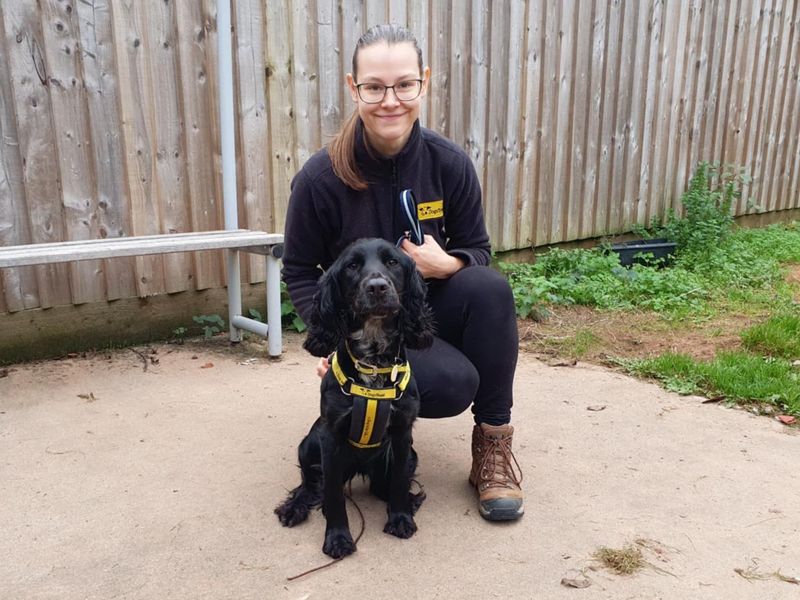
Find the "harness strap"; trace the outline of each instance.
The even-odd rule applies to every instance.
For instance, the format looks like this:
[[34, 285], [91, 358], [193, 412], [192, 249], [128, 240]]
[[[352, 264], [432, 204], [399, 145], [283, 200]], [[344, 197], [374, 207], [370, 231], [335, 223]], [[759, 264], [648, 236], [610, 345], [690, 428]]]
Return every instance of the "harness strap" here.
[[[371, 388], [357, 384], [354, 380], [346, 375], [340, 363], [338, 351], [332, 355], [331, 369], [343, 393], [353, 396], [353, 405], [351, 415], [351, 424], [347, 442], [358, 448], [372, 448], [380, 446], [391, 415], [391, 402], [401, 397], [411, 379], [411, 370], [408, 361], [399, 367], [403, 372], [403, 377], [390, 388]], [[395, 367], [384, 369], [384, 372], [392, 372]]]

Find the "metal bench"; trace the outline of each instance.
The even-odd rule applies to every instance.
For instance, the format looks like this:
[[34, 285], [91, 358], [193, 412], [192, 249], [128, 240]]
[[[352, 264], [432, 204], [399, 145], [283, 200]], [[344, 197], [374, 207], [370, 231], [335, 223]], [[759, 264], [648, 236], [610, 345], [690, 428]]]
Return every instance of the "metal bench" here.
[[[224, 230], [204, 232], [126, 237], [0, 247], [0, 268], [17, 267], [95, 259], [219, 249], [228, 250], [228, 292], [230, 340], [236, 342], [241, 341], [241, 330], [245, 330], [267, 338], [269, 355], [275, 357], [280, 355], [282, 350], [281, 330], [280, 283], [279, 260], [282, 254], [283, 235], [247, 230]], [[241, 285], [239, 277], [238, 258], [239, 251], [264, 255], [266, 259], [266, 286], [267, 324], [241, 315]]]

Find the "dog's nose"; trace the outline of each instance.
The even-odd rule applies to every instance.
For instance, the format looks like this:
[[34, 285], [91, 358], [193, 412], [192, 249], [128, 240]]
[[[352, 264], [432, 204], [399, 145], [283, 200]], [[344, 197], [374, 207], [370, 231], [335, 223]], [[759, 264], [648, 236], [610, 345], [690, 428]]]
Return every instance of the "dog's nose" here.
[[369, 295], [379, 297], [385, 295], [389, 288], [389, 285], [386, 279], [382, 277], [372, 277], [366, 283], [365, 290]]

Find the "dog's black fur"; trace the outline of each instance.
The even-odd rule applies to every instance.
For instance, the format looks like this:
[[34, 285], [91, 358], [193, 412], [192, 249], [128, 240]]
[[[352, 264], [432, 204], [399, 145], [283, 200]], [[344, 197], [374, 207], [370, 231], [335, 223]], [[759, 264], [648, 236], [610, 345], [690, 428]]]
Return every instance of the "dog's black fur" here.
[[[357, 550], [348, 526], [343, 486], [358, 473], [370, 478], [370, 492], [387, 502], [388, 519], [383, 530], [402, 539], [410, 537], [417, 531], [413, 516], [424, 499], [424, 493], [412, 494], [409, 487], [417, 465], [417, 456], [412, 446], [412, 425], [419, 411], [419, 392], [412, 377], [402, 396], [393, 401], [389, 425], [379, 448], [355, 448], [347, 442], [353, 398], [343, 393], [330, 369], [322, 380], [320, 416], [298, 447], [302, 482], [275, 511], [283, 525], [291, 527], [305, 521], [310, 510], [321, 504], [327, 523], [322, 552], [336, 558], [347, 556]], [[397, 356], [405, 356], [404, 348], [427, 348], [433, 343], [433, 316], [425, 300], [426, 287], [413, 261], [388, 242], [378, 239], [364, 239], [349, 245], [321, 278], [304, 347], [314, 356], [325, 357], [335, 350], [346, 351], [345, 343], [358, 361], [381, 367], [393, 366]], [[359, 384], [378, 388], [391, 386], [388, 375], [359, 375]]]

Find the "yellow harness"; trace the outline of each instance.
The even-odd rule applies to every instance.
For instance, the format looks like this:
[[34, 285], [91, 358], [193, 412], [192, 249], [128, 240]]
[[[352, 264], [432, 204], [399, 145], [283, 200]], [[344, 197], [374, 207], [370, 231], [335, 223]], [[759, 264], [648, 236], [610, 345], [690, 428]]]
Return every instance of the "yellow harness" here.
[[348, 351], [344, 359], [345, 364], [350, 363], [358, 373], [370, 375], [389, 374], [393, 385], [386, 388], [370, 388], [355, 383], [354, 379], [345, 373], [338, 351], [333, 355], [331, 363], [332, 371], [343, 393], [353, 397], [353, 405], [348, 442], [357, 448], [374, 448], [380, 446], [389, 422], [391, 411], [391, 401], [399, 399], [403, 394], [412, 375], [409, 361], [389, 367], [375, 367], [361, 363]]

